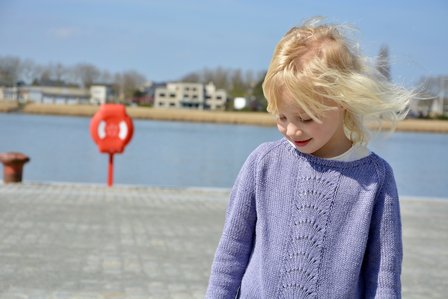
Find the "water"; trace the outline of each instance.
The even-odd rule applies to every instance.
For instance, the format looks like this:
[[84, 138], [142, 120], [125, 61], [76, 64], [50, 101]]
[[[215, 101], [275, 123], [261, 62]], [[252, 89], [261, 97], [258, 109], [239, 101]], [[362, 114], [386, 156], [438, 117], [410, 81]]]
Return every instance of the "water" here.
[[[251, 126], [134, 120], [135, 131], [133, 139], [126, 148], [124, 154], [115, 156], [115, 184], [124, 184], [175, 187], [208, 187], [229, 188], [248, 154], [260, 143], [281, 138], [275, 127], [270, 128]], [[108, 155], [99, 153], [89, 134], [89, 118], [75, 117], [41, 116], [18, 114], [0, 114], [0, 152], [17, 151], [22, 152], [31, 157], [31, 161], [25, 165], [24, 181], [47, 181], [97, 183], [106, 184]], [[386, 138], [375, 138], [369, 147], [388, 161], [394, 169], [400, 194], [411, 196], [440, 197], [448, 198], [448, 156], [446, 152], [448, 145], [448, 134], [404, 133], [397, 132]]]

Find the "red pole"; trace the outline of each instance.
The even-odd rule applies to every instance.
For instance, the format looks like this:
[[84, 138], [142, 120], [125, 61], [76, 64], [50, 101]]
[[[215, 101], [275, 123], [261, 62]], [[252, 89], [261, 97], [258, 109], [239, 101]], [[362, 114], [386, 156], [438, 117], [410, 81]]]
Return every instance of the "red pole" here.
[[109, 153], [109, 159], [108, 176], [108, 185], [110, 188], [113, 184], [113, 153]]

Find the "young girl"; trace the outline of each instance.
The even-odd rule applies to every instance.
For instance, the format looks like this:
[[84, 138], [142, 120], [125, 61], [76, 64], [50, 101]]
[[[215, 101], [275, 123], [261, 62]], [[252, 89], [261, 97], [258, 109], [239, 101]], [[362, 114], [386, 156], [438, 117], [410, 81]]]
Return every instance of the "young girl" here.
[[278, 128], [284, 138], [278, 141], [260, 145], [248, 158], [241, 170], [232, 190], [223, 232], [214, 260], [206, 298], [401, 298], [400, 280], [402, 257], [401, 225], [398, 196], [392, 170], [388, 163], [367, 148], [366, 120], [397, 122], [404, 117], [407, 111], [410, 93], [389, 83], [369, 70], [355, 49], [342, 34], [342, 26], [324, 25], [308, 22], [287, 32], [277, 45], [263, 85], [264, 93], [268, 101], [268, 111], [276, 115]]

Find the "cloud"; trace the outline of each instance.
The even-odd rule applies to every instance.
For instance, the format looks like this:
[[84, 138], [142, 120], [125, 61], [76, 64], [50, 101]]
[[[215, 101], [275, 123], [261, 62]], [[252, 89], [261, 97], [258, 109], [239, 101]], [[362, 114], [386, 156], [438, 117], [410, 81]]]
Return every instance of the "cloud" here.
[[77, 28], [69, 27], [61, 27], [59, 28], [53, 29], [51, 32], [53, 36], [54, 36], [59, 39], [68, 39], [76, 35], [79, 31]]

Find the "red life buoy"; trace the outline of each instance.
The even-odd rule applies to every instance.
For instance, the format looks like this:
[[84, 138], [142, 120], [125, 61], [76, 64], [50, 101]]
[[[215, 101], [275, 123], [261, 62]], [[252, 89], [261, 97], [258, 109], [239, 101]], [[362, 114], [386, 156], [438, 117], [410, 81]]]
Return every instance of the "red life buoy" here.
[[94, 141], [98, 146], [100, 152], [114, 154], [123, 152], [125, 147], [131, 140], [133, 133], [133, 123], [131, 118], [126, 113], [124, 105], [118, 104], [103, 104], [93, 117], [90, 124], [90, 132]]

